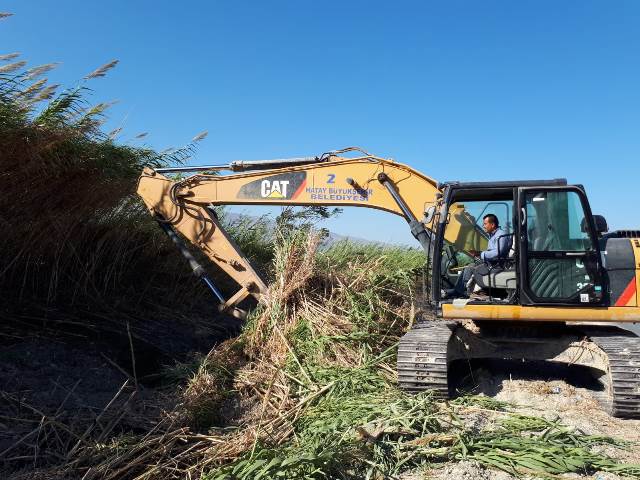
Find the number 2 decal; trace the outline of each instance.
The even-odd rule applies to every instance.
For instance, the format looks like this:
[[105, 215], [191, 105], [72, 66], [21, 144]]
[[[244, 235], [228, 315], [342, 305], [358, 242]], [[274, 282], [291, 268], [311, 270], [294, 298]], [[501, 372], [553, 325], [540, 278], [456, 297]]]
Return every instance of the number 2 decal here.
[[334, 184], [335, 176], [335, 174], [328, 174], [327, 177], [328, 177], [327, 182], [327, 184]]

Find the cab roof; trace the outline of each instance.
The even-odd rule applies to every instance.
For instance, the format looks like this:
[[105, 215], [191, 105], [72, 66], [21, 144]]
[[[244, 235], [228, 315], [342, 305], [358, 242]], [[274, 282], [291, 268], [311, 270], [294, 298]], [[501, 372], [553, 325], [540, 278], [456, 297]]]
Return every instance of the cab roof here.
[[500, 181], [478, 182], [468, 182], [452, 181], [440, 183], [439, 188], [443, 188], [450, 187], [467, 189], [476, 188], [492, 189], [525, 187], [546, 186], [567, 186], [567, 179], [563, 178], [557, 178], [559, 179], [535, 180], [520, 180]]

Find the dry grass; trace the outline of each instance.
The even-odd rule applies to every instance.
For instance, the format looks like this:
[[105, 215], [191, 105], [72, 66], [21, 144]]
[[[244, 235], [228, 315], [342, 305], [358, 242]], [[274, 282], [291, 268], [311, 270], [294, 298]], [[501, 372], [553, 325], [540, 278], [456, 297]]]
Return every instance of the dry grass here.
[[[199, 478], [206, 473], [262, 450], [286, 445], [295, 435], [297, 424], [328, 395], [334, 395], [351, 371], [368, 372], [370, 367], [386, 375], [393, 369], [383, 361], [372, 359], [371, 354], [378, 355], [392, 345], [408, 317], [393, 327], [400, 311], [409, 312], [404, 294], [393, 293], [387, 298], [354, 298], [353, 294], [366, 285], [361, 267], [380, 266], [380, 259], [375, 257], [349, 260], [344, 251], [339, 262], [331, 258], [332, 265], [319, 266], [318, 262], [328, 262], [330, 258], [317, 252], [320, 237], [300, 230], [278, 238], [274, 259], [274, 282], [266, 302], [254, 314], [242, 335], [223, 344], [198, 361], [198, 365], [188, 377], [177, 405], [168, 409], [157, 424], [143, 436], [128, 441], [126, 435], [103, 443], [81, 442], [71, 453], [65, 469], [47, 470], [51, 478], [61, 475], [88, 478]], [[346, 312], [372, 302], [384, 305], [380, 319], [386, 330], [395, 328], [395, 334], [368, 340], [349, 336], [363, 327], [354, 325]]]
[[[4, 191], [0, 198], [0, 225], [4, 231], [0, 248], [0, 284], [5, 300], [0, 311], [0, 338], [11, 343], [29, 335], [54, 338], [63, 333], [73, 338], [111, 342], [119, 336], [131, 346], [131, 371], [108, 359], [117, 368], [132, 379], [127, 392], [136, 381], [134, 345], [150, 345], [157, 350], [173, 348], [165, 334], [187, 328], [211, 337], [211, 313], [214, 309], [205, 289], [200, 286], [135, 195], [136, 180], [143, 167], [181, 163], [195, 151], [195, 143], [162, 154], [146, 148], [118, 144], [100, 130], [109, 103], [89, 104], [86, 83], [57, 94], [58, 86], [48, 84], [47, 78], [39, 78], [55, 67], [55, 63], [26, 69], [26, 62], [17, 60], [19, 53], [0, 56], [0, 173]], [[3, 468], [24, 465], [36, 467], [69, 463], [69, 468], [76, 468], [88, 448], [101, 452], [112, 447], [123, 450], [111, 440], [127, 431], [148, 431], [160, 405], [157, 398], [146, 398], [136, 386], [137, 395], [127, 402], [120, 397], [103, 412], [86, 412], [70, 420], [64, 401], [55, 412], [44, 411], [24, 400], [23, 396], [1, 391], [0, 403], [7, 422], [24, 425], [24, 432], [8, 450], [0, 452]], [[95, 70], [88, 78], [103, 76], [116, 62]], [[206, 398], [204, 390], [201, 395], [192, 394], [194, 412], [197, 398]], [[168, 400], [163, 405], [170, 410], [176, 401]], [[154, 428], [167, 434], [164, 423]], [[67, 463], [68, 454], [77, 459]], [[3, 432], [4, 439], [12, 432]]]
[[[208, 298], [158, 229], [134, 193], [137, 178], [143, 167], [179, 163], [193, 153], [195, 144], [162, 155], [149, 149], [117, 144], [100, 130], [109, 102], [92, 105], [85, 99], [88, 93], [85, 83], [56, 95], [57, 86], [47, 84], [47, 78], [38, 79], [57, 65], [48, 64], [26, 69], [26, 61], [15, 61], [17, 54], [9, 54], [0, 59], [0, 168], [3, 190], [0, 200], [0, 225], [4, 231], [0, 251], [0, 287], [6, 297], [18, 300], [5, 304], [0, 315], [3, 323], [16, 322], [45, 325], [59, 329], [84, 327], [89, 330], [121, 333], [128, 319], [133, 334], [139, 341], [154, 334], [153, 319], [175, 314], [168, 309], [177, 303], [184, 306], [183, 314], [201, 310]], [[118, 63], [113, 61], [88, 75], [87, 79], [103, 76]]]

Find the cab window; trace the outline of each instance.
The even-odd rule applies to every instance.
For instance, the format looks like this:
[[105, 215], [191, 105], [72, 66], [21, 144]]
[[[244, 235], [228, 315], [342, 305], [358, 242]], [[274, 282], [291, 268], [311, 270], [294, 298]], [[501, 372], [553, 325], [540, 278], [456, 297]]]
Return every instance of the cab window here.
[[534, 303], [559, 302], [570, 304], [599, 303], [602, 297], [602, 286], [600, 277], [597, 248], [590, 234], [583, 205], [578, 191], [566, 188], [543, 191], [526, 191], [524, 198], [524, 208], [527, 216], [526, 221], [527, 276], [526, 287], [529, 293], [533, 295]]
[[528, 193], [526, 199], [528, 242], [528, 248], [529, 252], [554, 251], [586, 251], [592, 249], [592, 242], [587, 232], [584, 211], [578, 194], [573, 191], [549, 191], [536, 193]]

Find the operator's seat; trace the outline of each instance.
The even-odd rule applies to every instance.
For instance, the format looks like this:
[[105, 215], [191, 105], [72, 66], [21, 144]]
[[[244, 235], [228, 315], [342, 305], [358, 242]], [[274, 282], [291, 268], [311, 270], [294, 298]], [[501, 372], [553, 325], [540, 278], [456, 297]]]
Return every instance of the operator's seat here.
[[[474, 279], [477, 285], [483, 289], [496, 289], [515, 290], [517, 286], [517, 278], [515, 260], [515, 235], [512, 233], [498, 236], [498, 259], [492, 262], [481, 265], [474, 271]], [[508, 252], [500, 252], [500, 246], [502, 242], [510, 246]], [[510, 242], [503, 242], [499, 241], [504, 237], [508, 237]]]

